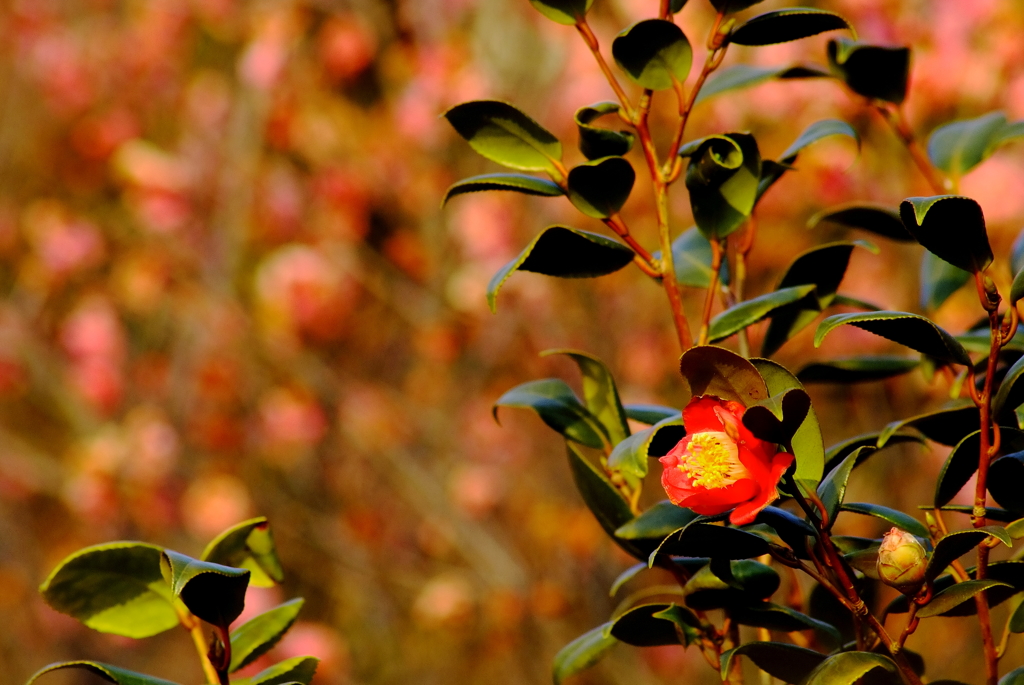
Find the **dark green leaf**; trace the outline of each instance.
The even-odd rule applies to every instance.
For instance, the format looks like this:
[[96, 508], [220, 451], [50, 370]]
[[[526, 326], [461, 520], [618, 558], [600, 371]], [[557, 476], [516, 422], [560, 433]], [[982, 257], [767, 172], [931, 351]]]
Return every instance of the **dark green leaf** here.
[[804, 614], [787, 607], [771, 603], [765, 603], [734, 607], [731, 611], [732, 617], [738, 624], [765, 628], [783, 632], [791, 632], [807, 630], [818, 630], [829, 636], [835, 644], [839, 644], [841, 639], [837, 630], [829, 624], [812, 618]]
[[1024, 632], [1024, 608], [1024, 602], [1021, 602], [1012, 612], [1008, 622], [1007, 628], [1009, 632], [1018, 634]]
[[733, 660], [739, 656], [746, 656], [761, 670], [786, 683], [800, 683], [827, 657], [812, 650], [787, 643], [769, 642], [749, 642], [722, 654], [721, 665], [722, 682], [727, 682]]
[[676, 505], [667, 500], [663, 500], [653, 505], [641, 514], [616, 530], [615, 536], [624, 539], [655, 539], [662, 540], [668, 535], [683, 528], [697, 518], [697, 514], [688, 509]]
[[636, 546], [615, 536], [615, 531], [634, 518], [628, 504], [611, 482], [577, 451], [571, 443], [566, 443], [571, 470], [575, 484], [583, 500], [607, 534], [617, 541], [628, 552], [636, 554]]
[[609, 590], [609, 596], [613, 597], [623, 585], [631, 580], [641, 572], [649, 569], [647, 563], [640, 562], [630, 567], [617, 576], [613, 582]]
[[698, 611], [706, 611], [764, 601], [777, 591], [781, 582], [778, 573], [770, 567], [754, 560], [747, 559], [719, 563], [715, 564], [706, 565], [693, 574], [683, 589], [687, 606]]
[[605, 428], [613, 445], [626, 439], [629, 434], [625, 411], [622, 406], [614, 380], [609, 370], [601, 360], [594, 356], [581, 351], [566, 349], [556, 349], [542, 352], [541, 356], [559, 354], [568, 356], [577, 364], [582, 376], [583, 399], [586, 407], [601, 423]]
[[818, 67], [800, 65], [777, 67], [760, 67], [741, 64], [719, 70], [715, 75], [708, 79], [696, 98], [696, 103], [727, 91], [755, 86], [773, 79], [787, 80], [792, 79], [817, 78], [830, 77], [829, 72]]
[[[802, 424], [790, 440], [796, 464], [794, 478], [812, 488], [821, 480], [824, 461], [824, 446], [819, 421], [813, 408], [810, 407]], [[750, 362], [765, 382], [767, 390], [773, 396], [794, 388], [802, 391], [803, 387], [799, 380], [783, 366], [770, 360], [754, 358]]]
[[837, 293], [834, 298], [832, 304], [834, 306], [846, 306], [851, 307], [865, 311], [882, 311], [882, 307], [851, 296]]
[[[942, 506], [948, 504], [970, 479], [978, 469], [980, 448], [980, 430], [976, 430], [961, 440], [954, 448], [947, 459], [937, 480], [934, 506]], [[1001, 430], [1001, 445], [999, 454], [1006, 454], [1024, 450], [1024, 432], [1004, 426]]]
[[[680, 285], [698, 288], [709, 288], [711, 280], [711, 273], [712, 251], [710, 243], [697, 227], [691, 227], [679, 235], [672, 244], [673, 263], [677, 280]], [[728, 283], [728, 267], [724, 259], [720, 273], [720, 280], [724, 283]]]
[[994, 460], [990, 465], [987, 482], [989, 492], [999, 505], [1009, 510], [1017, 512], [1024, 511], [1024, 465], [1024, 452], [1016, 452]]
[[942, 409], [891, 423], [878, 435], [877, 447], [881, 448], [901, 429], [911, 427], [917, 429], [928, 439], [947, 446], [954, 446], [972, 432], [978, 430], [980, 419], [978, 408], [971, 403], [960, 406]]
[[302, 685], [310, 685], [320, 660], [311, 656], [299, 656], [284, 660], [262, 671], [251, 678], [232, 681], [232, 685], [286, 685], [292, 683], [298, 683]]
[[859, 447], [846, 457], [841, 464], [825, 476], [817, 489], [817, 495], [824, 505], [829, 517], [829, 526], [833, 525], [845, 496], [848, 480], [854, 467], [865, 452], [874, 450], [870, 447]]
[[792, 41], [819, 34], [827, 31], [844, 29], [853, 30], [851, 25], [839, 15], [822, 9], [802, 8], [789, 8], [763, 13], [752, 18], [732, 31], [729, 37], [729, 42], [741, 45], [760, 46]]
[[992, 414], [1001, 424], [1012, 423], [1014, 418], [1014, 410], [1024, 402], [1024, 357], [1020, 357], [1007, 371], [1001, 381], [997, 392], [992, 402]]
[[637, 478], [644, 478], [648, 472], [648, 458], [650, 454], [650, 449], [655, 440], [669, 440], [673, 446], [685, 436], [686, 431], [682, 424], [681, 415], [663, 420], [654, 426], [637, 433], [621, 441], [616, 445], [608, 459], [609, 468], [627, 473]]
[[798, 372], [797, 376], [803, 383], [841, 383], [846, 384], [882, 380], [908, 373], [921, 365], [921, 359], [886, 355], [879, 356], [867, 356], [821, 361], [807, 365]]
[[773, 396], [747, 409], [742, 418], [743, 424], [757, 437], [766, 441], [787, 446], [806, 417], [810, 408], [810, 398], [803, 389], [793, 388]]
[[764, 0], [711, 0], [711, 3], [717, 11], [725, 13], [733, 13], [741, 11], [759, 3]]
[[962, 603], [971, 599], [976, 595], [994, 586], [1000, 586], [1013, 587], [1008, 584], [989, 579], [984, 580], [971, 580], [958, 583], [936, 594], [928, 604], [918, 610], [917, 617], [926, 618], [940, 615]]
[[164, 549], [160, 566], [165, 580], [170, 584], [172, 593], [183, 602], [192, 614], [209, 623], [225, 629], [242, 613], [251, 571], [195, 559], [174, 551]]
[[161, 548], [143, 543], [129, 542], [113, 542], [85, 548], [64, 559], [50, 574], [39, 589], [44, 599], [54, 609], [77, 619], [94, 630], [135, 638], [149, 637], [174, 627], [179, 623], [172, 596], [163, 579], [160, 568]]
[[593, 160], [605, 157], [625, 155], [633, 146], [635, 139], [634, 134], [627, 130], [615, 131], [598, 127], [591, 125], [595, 120], [605, 115], [618, 113], [620, 109], [620, 104], [612, 102], [602, 102], [578, 109], [575, 118], [579, 133], [579, 149], [589, 159]]
[[836, 119], [825, 119], [810, 124], [786, 150], [781, 154], [779, 159], [783, 164], [790, 165], [795, 162], [800, 152], [808, 146], [825, 138], [840, 135], [848, 136], [854, 140], [859, 148], [860, 140], [858, 133], [851, 125], [844, 121]]
[[955, 531], [946, 535], [937, 542], [926, 572], [926, 576], [929, 580], [933, 580], [937, 577], [953, 562], [976, 547], [988, 537], [1002, 531], [1002, 537], [1009, 538], [1004, 529], [994, 526], [987, 526], [983, 528]]
[[646, 404], [634, 404], [624, 404], [624, 410], [626, 415], [629, 419], [650, 425], [653, 425], [665, 419], [681, 416], [681, 412], [677, 409], [658, 405]]
[[673, 82], [685, 82], [692, 64], [692, 48], [682, 30], [673, 22], [660, 19], [648, 19], [636, 23], [621, 32], [612, 42], [612, 54], [616, 62], [629, 78], [644, 88], [656, 90], [665, 90], [673, 87]]
[[727, 349], [714, 346], [695, 346], [684, 353], [680, 361], [680, 371], [687, 382], [692, 396], [712, 395], [724, 400], [736, 401], [746, 406], [750, 406], [769, 396], [768, 390], [764, 380], [750, 361]]
[[617, 213], [628, 198], [635, 180], [635, 173], [631, 164], [622, 157], [610, 156], [576, 166], [568, 174], [568, 195], [573, 204], [584, 214], [593, 218], [604, 219]]
[[899, 672], [896, 665], [889, 657], [876, 653], [855, 651], [853, 652], [841, 652], [828, 657], [809, 675], [802, 685], [852, 685], [873, 670], [881, 668], [895, 675]]
[[250, 585], [261, 587], [270, 587], [284, 581], [284, 573], [279, 559], [271, 530], [266, 517], [258, 517], [238, 524], [224, 531], [208, 544], [200, 559], [230, 567], [245, 568], [251, 570]]
[[930, 252], [926, 251], [922, 258], [920, 273], [920, 293], [919, 300], [921, 308], [934, 311], [953, 294], [971, 279], [971, 274], [949, 263]]
[[751, 214], [757, 197], [761, 168], [761, 159], [757, 144], [753, 136], [743, 133], [731, 133], [725, 135], [711, 136], [686, 145], [678, 151], [680, 155], [691, 157], [685, 176], [685, 184], [690, 193], [690, 202], [695, 222], [705, 237], [721, 239], [740, 228]]
[[177, 685], [173, 682], [98, 662], [90, 661], [72, 661], [48, 665], [36, 673], [27, 681], [26, 685], [32, 685], [39, 677], [54, 671], [66, 669], [79, 669], [88, 671], [109, 682], [119, 685]]
[[570, 387], [559, 379], [543, 379], [522, 384], [506, 392], [495, 403], [493, 410], [496, 421], [498, 408], [504, 406], [533, 409], [547, 425], [568, 439], [593, 448], [602, 448], [608, 440], [605, 430], [596, 417], [582, 405]]
[[775, 530], [783, 541], [792, 548], [797, 555], [802, 557], [805, 552], [804, 548], [806, 539], [814, 534], [814, 530], [805, 520], [786, 510], [773, 506], [768, 506], [758, 514], [755, 524], [765, 524]]
[[300, 597], [282, 604], [254, 617], [231, 632], [230, 638], [231, 648], [231, 662], [228, 672], [233, 672], [248, 665], [267, 652], [278, 643], [295, 622], [304, 602]]
[[856, 436], [832, 446], [826, 451], [824, 472], [828, 473], [841, 463], [848, 455], [861, 446], [868, 446], [875, 447], [880, 451], [883, 447], [912, 442], [923, 444], [924, 440], [915, 434], [904, 432], [891, 434], [881, 445], [877, 444], [882, 434], [877, 432]]
[[[613, 637], [624, 643], [640, 647], [685, 644], [677, 632], [676, 623], [666, 618], [655, 617], [655, 615], [674, 607], [674, 604], [656, 603], [633, 607], [613, 620], [609, 633]], [[695, 625], [699, 624], [694, 617]]]
[[1004, 675], [999, 681], [998, 685], [1024, 685], [1024, 666], [1015, 669]]
[[487, 289], [487, 297], [491, 312], [495, 311], [497, 293], [514, 271], [526, 271], [563, 278], [590, 278], [609, 274], [619, 270], [631, 262], [635, 254], [630, 248], [612, 239], [586, 231], [556, 225], [547, 228], [540, 234], [514, 259], [502, 267], [491, 280]]
[[1011, 248], [1011, 272], [1015, 274], [1020, 272], [1024, 267], [1024, 230], [1020, 230]]
[[677, 634], [685, 647], [701, 638], [703, 629], [697, 616], [687, 608], [673, 604], [661, 611], [652, 614], [653, 618], [671, 621], [676, 626]]
[[442, 202], [442, 207], [453, 197], [464, 194], [488, 190], [502, 190], [519, 192], [523, 194], [552, 197], [564, 194], [560, 187], [550, 180], [519, 174], [508, 174], [496, 173], [476, 176], [459, 181], [448, 188]]
[[771, 315], [775, 311], [804, 298], [815, 290], [815, 285], [800, 285], [774, 291], [742, 302], [720, 313], [711, 320], [709, 331], [709, 341], [713, 343], [723, 340]]
[[914, 242], [914, 238], [905, 228], [898, 211], [885, 206], [871, 203], [847, 203], [820, 212], [812, 217], [808, 222], [808, 227], [812, 228], [823, 222], [834, 223], [849, 228], [861, 229], [883, 237], [902, 242]]
[[1010, 306], [1014, 306], [1020, 299], [1024, 298], [1024, 268], [1023, 270], [1018, 271], [1011, 285], [1010, 300]]
[[867, 98], [878, 99], [900, 105], [905, 98], [908, 84], [910, 60], [910, 49], [905, 47], [882, 47], [841, 38], [829, 41], [827, 50], [830, 66], [845, 82], [852, 91]]
[[597, 627], [580, 636], [561, 649], [555, 657], [553, 663], [553, 678], [555, 685], [559, 685], [566, 679], [591, 667], [606, 655], [609, 650], [617, 644], [618, 640], [609, 633], [612, 623], [608, 622]]
[[[960, 341], [969, 352], [980, 353], [987, 356], [990, 350], [991, 339], [987, 316], [984, 329], [976, 329], [957, 336], [958, 341]], [[1013, 352], [1024, 353], [1024, 331], [1019, 328], [1017, 332], [1003, 348], [1003, 352]]]
[[649, 561], [652, 565], [656, 554], [695, 557], [708, 557], [721, 560], [744, 559], [754, 558], [768, 553], [768, 543], [759, 536], [734, 528], [715, 525], [698, 521], [694, 521], [666, 538], [658, 549], [652, 552]]
[[958, 178], [968, 172], [992, 153], [999, 135], [1007, 125], [1005, 115], [1001, 112], [991, 112], [976, 118], [952, 122], [939, 127], [930, 134], [927, 146], [928, 155], [934, 165], [954, 178]]
[[554, 176], [558, 175], [556, 163], [561, 159], [562, 151], [561, 144], [556, 137], [531, 118], [508, 103], [498, 101], [482, 100], [462, 103], [448, 110], [444, 115], [449, 122], [474, 150], [486, 158], [510, 168], [522, 171], [545, 171]]
[[878, 518], [918, 537], [925, 539], [930, 537], [927, 527], [906, 513], [880, 505], [865, 503], [846, 503], [841, 506], [841, 510], [872, 516]]
[[943, 195], [928, 197], [915, 197], [904, 200], [900, 208], [901, 218], [908, 231], [927, 249], [942, 259], [959, 268], [973, 273], [984, 270], [994, 259], [986, 231], [984, 217], [980, 205], [972, 199], [960, 196]]
[[[1004, 509], [992, 507], [986, 507], [986, 517], [991, 520], [1007, 523], [1015, 520], [1017, 515]], [[939, 508], [943, 511], [953, 512], [965, 515], [972, 515], [973, 505], [947, 505]], [[918, 508], [924, 510], [930, 510], [934, 509], [934, 505], [919, 505]]]
[[544, 16], [560, 24], [567, 25], [573, 25], [585, 17], [594, 0], [530, 0], [531, 4]]
[[814, 347], [818, 347], [829, 332], [842, 325], [852, 325], [893, 341], [940, 360], [969, 366], [971, 362], [967, 352], [960, 343], [947, 332], [925, 317], [912, 313], [893, 311], [842, 314], [830, 316], [820, 323], [815, 334]]

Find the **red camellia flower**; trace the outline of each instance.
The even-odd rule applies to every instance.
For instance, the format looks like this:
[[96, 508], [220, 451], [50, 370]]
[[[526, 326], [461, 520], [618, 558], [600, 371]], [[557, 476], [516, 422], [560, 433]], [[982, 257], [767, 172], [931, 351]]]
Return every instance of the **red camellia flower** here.
[[660, 460], [663, 465], [662, 484], [672, 502], [702, 515], [714, 515], [736, 508], [730, 516], [731, 523], [741, 526], [753, 522], [759, 512], [778, 498], [777, 485], [783, 474], [793, 461], [793, 454], [779, 451], [776, 445], [757, 438], [740, 421], [746, 409], [739, 403], [708, 395], [693, 398], [682, 413], [687, 435]]

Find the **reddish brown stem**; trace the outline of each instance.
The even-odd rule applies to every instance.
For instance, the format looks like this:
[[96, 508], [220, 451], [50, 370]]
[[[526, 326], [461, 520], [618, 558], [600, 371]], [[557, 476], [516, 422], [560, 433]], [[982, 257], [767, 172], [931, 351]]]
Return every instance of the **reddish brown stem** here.
[[944, 194], [950, 192], [953, 187], [952, 182], [941, 174], [932, 164], [917, 142], [914, 134], [907, 123], [901, 108], [888, 106], [878, 103], [876, 107], [906, 147], [912, 159], [936, 194]]
[[636, 254], [634, 261], [645, 274], [656, 279], [661, 279], [662, 275], [657, 266], [656, 260], [631, 234], [626, 224], [618, 214], [614, 214], [603, 221], [632, 248]]
[[627, 118], [632, 118], [632, 107], [626, 94], [615, 75], [601, 53], [598, 39], [584, 18], [580, 18], [575, 26], [591, 51], [600, 68], [623, 108], [626, 110]]
[[721, 267], [722, 255], [722, 251], [721, 244], [718, 238], [712, 237], [710, 240], [712, 250], [711, 275], [711, 281], [708, 287], [701, 319], [701, 324], [698, 341], [698, 345], [706, 345], [708, 340], [711, 315], [715, 293], [717, 291], [719, 282], [719, 272]]

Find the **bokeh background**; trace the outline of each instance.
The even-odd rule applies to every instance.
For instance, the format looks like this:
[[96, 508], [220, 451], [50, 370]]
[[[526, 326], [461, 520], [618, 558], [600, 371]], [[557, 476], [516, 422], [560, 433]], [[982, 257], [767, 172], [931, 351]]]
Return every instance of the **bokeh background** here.
[[[282, 588], [250, 591], [246, 616], [296, 595], [308, 600], [301, 620], [272, 656], [312, 654], [323, 658], [316, 684], [549, 683], [551, 658], [564, 643], [605, 620], [618, 601], [606, 592], [611, 580], [633, 562], [606, 540], [573, 488], [560, 439], [529, 413], [504, 410], [497, 425], [489, 413], [494, 399], [513, 385], [546, 375], [579, 381], [569, 361], [537, 356], [548, 347], [575, 347], [599, 355], [613, 368], [625, 401], [681, 405], [686, 399], [676, 373], [677, 348], [662, 292], [633, 269], [584, 283], [518, 273], [501, 292], [496, 317], [485, 308], [485, 283], [544, 226], [556, 222], [602, 231], [563, 200], [494, 193], [460, 197], [439, 208], [446, 186], [464, 176], [498, 170], [454, 135], [439, 114], [457, 102], [484, 97], [513, 101], [564, 139], [568, 161], [576, 163], [574, 109], [612, 96], [574, 30], [545, 21], [525, 0], [5, 0], [0, 6], [0, 617], [0, 674], [16, 684], [50, 661], [92, 657], [188, 684], [202, 681], [189, 636], [178, 630], [139, 642], [96, 634], [45, 606], [35, 589], [62, 557], [85, 544], [139, 538], [196, 555], [219, 530], [254, 515], [269, 515], [289, 578]], [[931, 194], [884, 121], [834, 81], [771, 83], [711, 100], [697, 109], [688, 135], [750, 129], [768, 158], [779, 154], [809, 122], [831, 116], [851, 122], [863, 136], [862, 150], [839, 138], [807, 151], [763, 203], [749, 293], [766, 292], [798, 252], [844, 234], [804, 225], [815, 211], [849, 199], [896, 203], [905, 196]], [[1024, 7], [1015, 0], [826, 0], [804, 3], [843, 12], [867, 40], [915, 47], [908, 117], [921, 134], [951, 119], [1003, 108], [1011, 119], [1024, 117]], [[883, 383], [811, 389], [828, 444], [944, 402], [948, 387], [916, 375]], [[963, 191], [983, 203], [996, 256], [997, 283], [1009, 285], [1007, 254], [1024, 218], [1022, 148], [1009, 146], [964, 179]], [[879, 241], [881, 255], [857, 250], [842, 291], [893, 308], [917, 311], [920, 248]], [[947, 450], [912, 448], [876, 460], [852, 485], [855, 499], [911, 508], [925, 500]], [[618, 647], [583, 683], [714, 683], [714, 675], [693, 651]], [[978, 672], [970, 620], [934, 619], [909, 644], [932, 657], [930, 673], [973, 680]], [[888, 349], [882, 339], [845, 330], [814, 351], [808, 329], [776, 355], [794, 370], [815, 357]], [[779, 47], [731, 49], [725, 64], [824, 63], [825, 35]], [[618, 30], [655, 12], [656, 0], [596, 0], [591, 22], [606, 47]], [[624, 213], [641, 242], [655, 249], [654, 220], [641, 160], [631, 153], [640, 179]], [[962, 331], [981, 314], [969, 287], [932, 314], [945, 326]], [[707, 0], [691, 0], [678, 19], [699, 50], [713, 17]], [[672, 197], [675, 229], [691, 225], [682, 183]], [[673, 103], [667, 96], [655, 108], [662, 151]], [[845, 522], [847, 532], [878, 536], [881, 527], [868, 519]], [[71, 672], [50, 676], [50, 682], [100, 682]], [[692, 292], [687, 304], [695, 315], [703, 293]], [[654, 477], [644, 501], [660, 499]]]

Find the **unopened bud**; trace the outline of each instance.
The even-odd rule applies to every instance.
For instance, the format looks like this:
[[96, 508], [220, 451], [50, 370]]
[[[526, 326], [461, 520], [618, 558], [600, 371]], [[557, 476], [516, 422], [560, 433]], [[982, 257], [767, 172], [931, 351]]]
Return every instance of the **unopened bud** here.
[[928, 554], [916, 537], [894, 526], [884, 537], [878, 552], [877, 570], [880, 580], [908, 595], [915, 595], [924, 582], [928, 561]]

